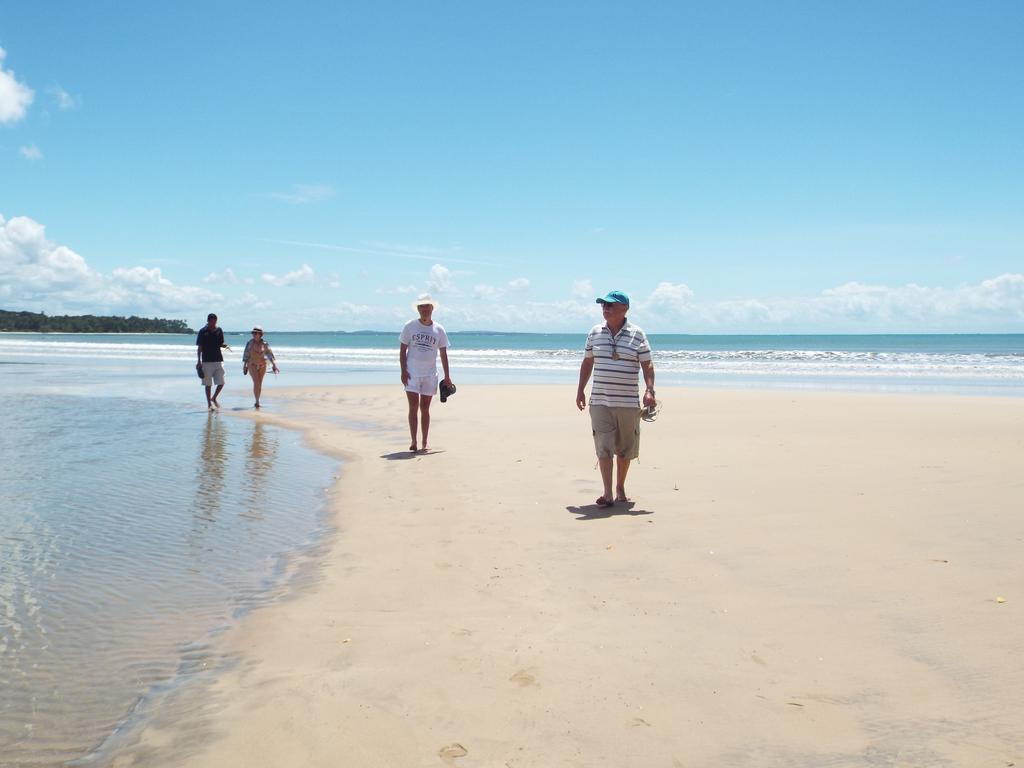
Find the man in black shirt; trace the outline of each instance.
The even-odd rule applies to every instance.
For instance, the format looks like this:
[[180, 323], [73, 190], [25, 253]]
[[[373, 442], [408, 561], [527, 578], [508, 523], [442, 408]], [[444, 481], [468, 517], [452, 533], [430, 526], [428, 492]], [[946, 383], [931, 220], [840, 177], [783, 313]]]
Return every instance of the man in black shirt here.
[[[196, 339], [198, 362], [202, 368], [204, 386], [209, 410], [212, 411], [219, 406], [217, 398], [222, 390], [225, 382], [225, 375], [221, 349], [231, 349], [224, 341], [224, 335], [222, 329], [217, 326], [217, 314], [209, 313], [207, 325], [200, 329]], [[215, 383], [216, 389], [211, 396], [211, 388]]]

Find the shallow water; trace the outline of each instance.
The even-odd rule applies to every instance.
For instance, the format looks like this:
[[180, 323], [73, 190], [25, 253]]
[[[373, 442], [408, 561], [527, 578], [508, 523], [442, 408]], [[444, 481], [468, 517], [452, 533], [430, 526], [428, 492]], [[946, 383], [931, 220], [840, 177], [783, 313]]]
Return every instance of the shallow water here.
[[271, 599], [281, 585], [287, 562], [328, 535], [323, 492], [337, 463], [304, 447], [298, 434], [222, 414], [211, 414], [175, 403], [56, 394], [31, 395], [4, 393], [4, 428], [0, 440], [0, 766], [62, 765], [100, 751], [114, 732], [168, 691], [221, 662], [211, 644], [240, 614]]

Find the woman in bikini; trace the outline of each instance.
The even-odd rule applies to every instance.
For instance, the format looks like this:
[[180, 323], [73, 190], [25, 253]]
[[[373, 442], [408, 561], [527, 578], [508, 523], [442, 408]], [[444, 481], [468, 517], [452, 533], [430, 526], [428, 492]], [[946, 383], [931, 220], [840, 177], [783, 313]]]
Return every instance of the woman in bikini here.
[[263, 340], [263, 329], [259, 326], [255, 326], [252, 331], [253, 338], [247, 342], [243, 355], [243, 375], [247, 374], [251, 376], [253, 381], [253, 391], [255, 399], [255, 408], [260, 408], [260, 398], [263, 380], [267, 369], [267, 361], [271, 363], [272, 370], [275, 374], [279, 372], [274, 355], [269, 345]]

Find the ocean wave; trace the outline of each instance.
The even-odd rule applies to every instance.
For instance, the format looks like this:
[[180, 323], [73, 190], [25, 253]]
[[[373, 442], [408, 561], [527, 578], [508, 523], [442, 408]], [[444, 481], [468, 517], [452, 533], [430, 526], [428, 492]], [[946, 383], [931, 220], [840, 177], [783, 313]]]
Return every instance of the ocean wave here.
[[[677, 349], [654, 351], [654, 361], [657, 369], [672, 373], [799, 377], [803, 376], [977, 378], [1024, 381], [1024, 353], [888, 352], [798, 349]], [[0, 360], [80, 360], [140, 362], [194, 361], [196, 352], [192, 344], [136, 342], [0, 339]], [[449, 349], [453, 364], [469, 369], [544, 371], [567, 371], [577, 369], [583, 356], [580, 349]], [[314, 369], [325, 367], [387, 369], [397, 364], [398, 353], [394, 347], [358, 348], [278, 345], [275, 350], [282, 365], [298, 365]], [[236, 347], [225, 353], [227, 362], [239, 362], [242, 351]]]

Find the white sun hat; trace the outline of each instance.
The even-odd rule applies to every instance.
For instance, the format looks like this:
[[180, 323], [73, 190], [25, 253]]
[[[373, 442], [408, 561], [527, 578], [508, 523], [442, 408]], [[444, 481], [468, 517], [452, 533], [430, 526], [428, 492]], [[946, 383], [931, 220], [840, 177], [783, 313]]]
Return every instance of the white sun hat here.
[[418, 312], [418, 307], [420, 306], [429, 304], [436, 310], [439, 306], [437, 301], [432, 298], [428, 293], [419, 295], [412, 305], [413, 309]]

